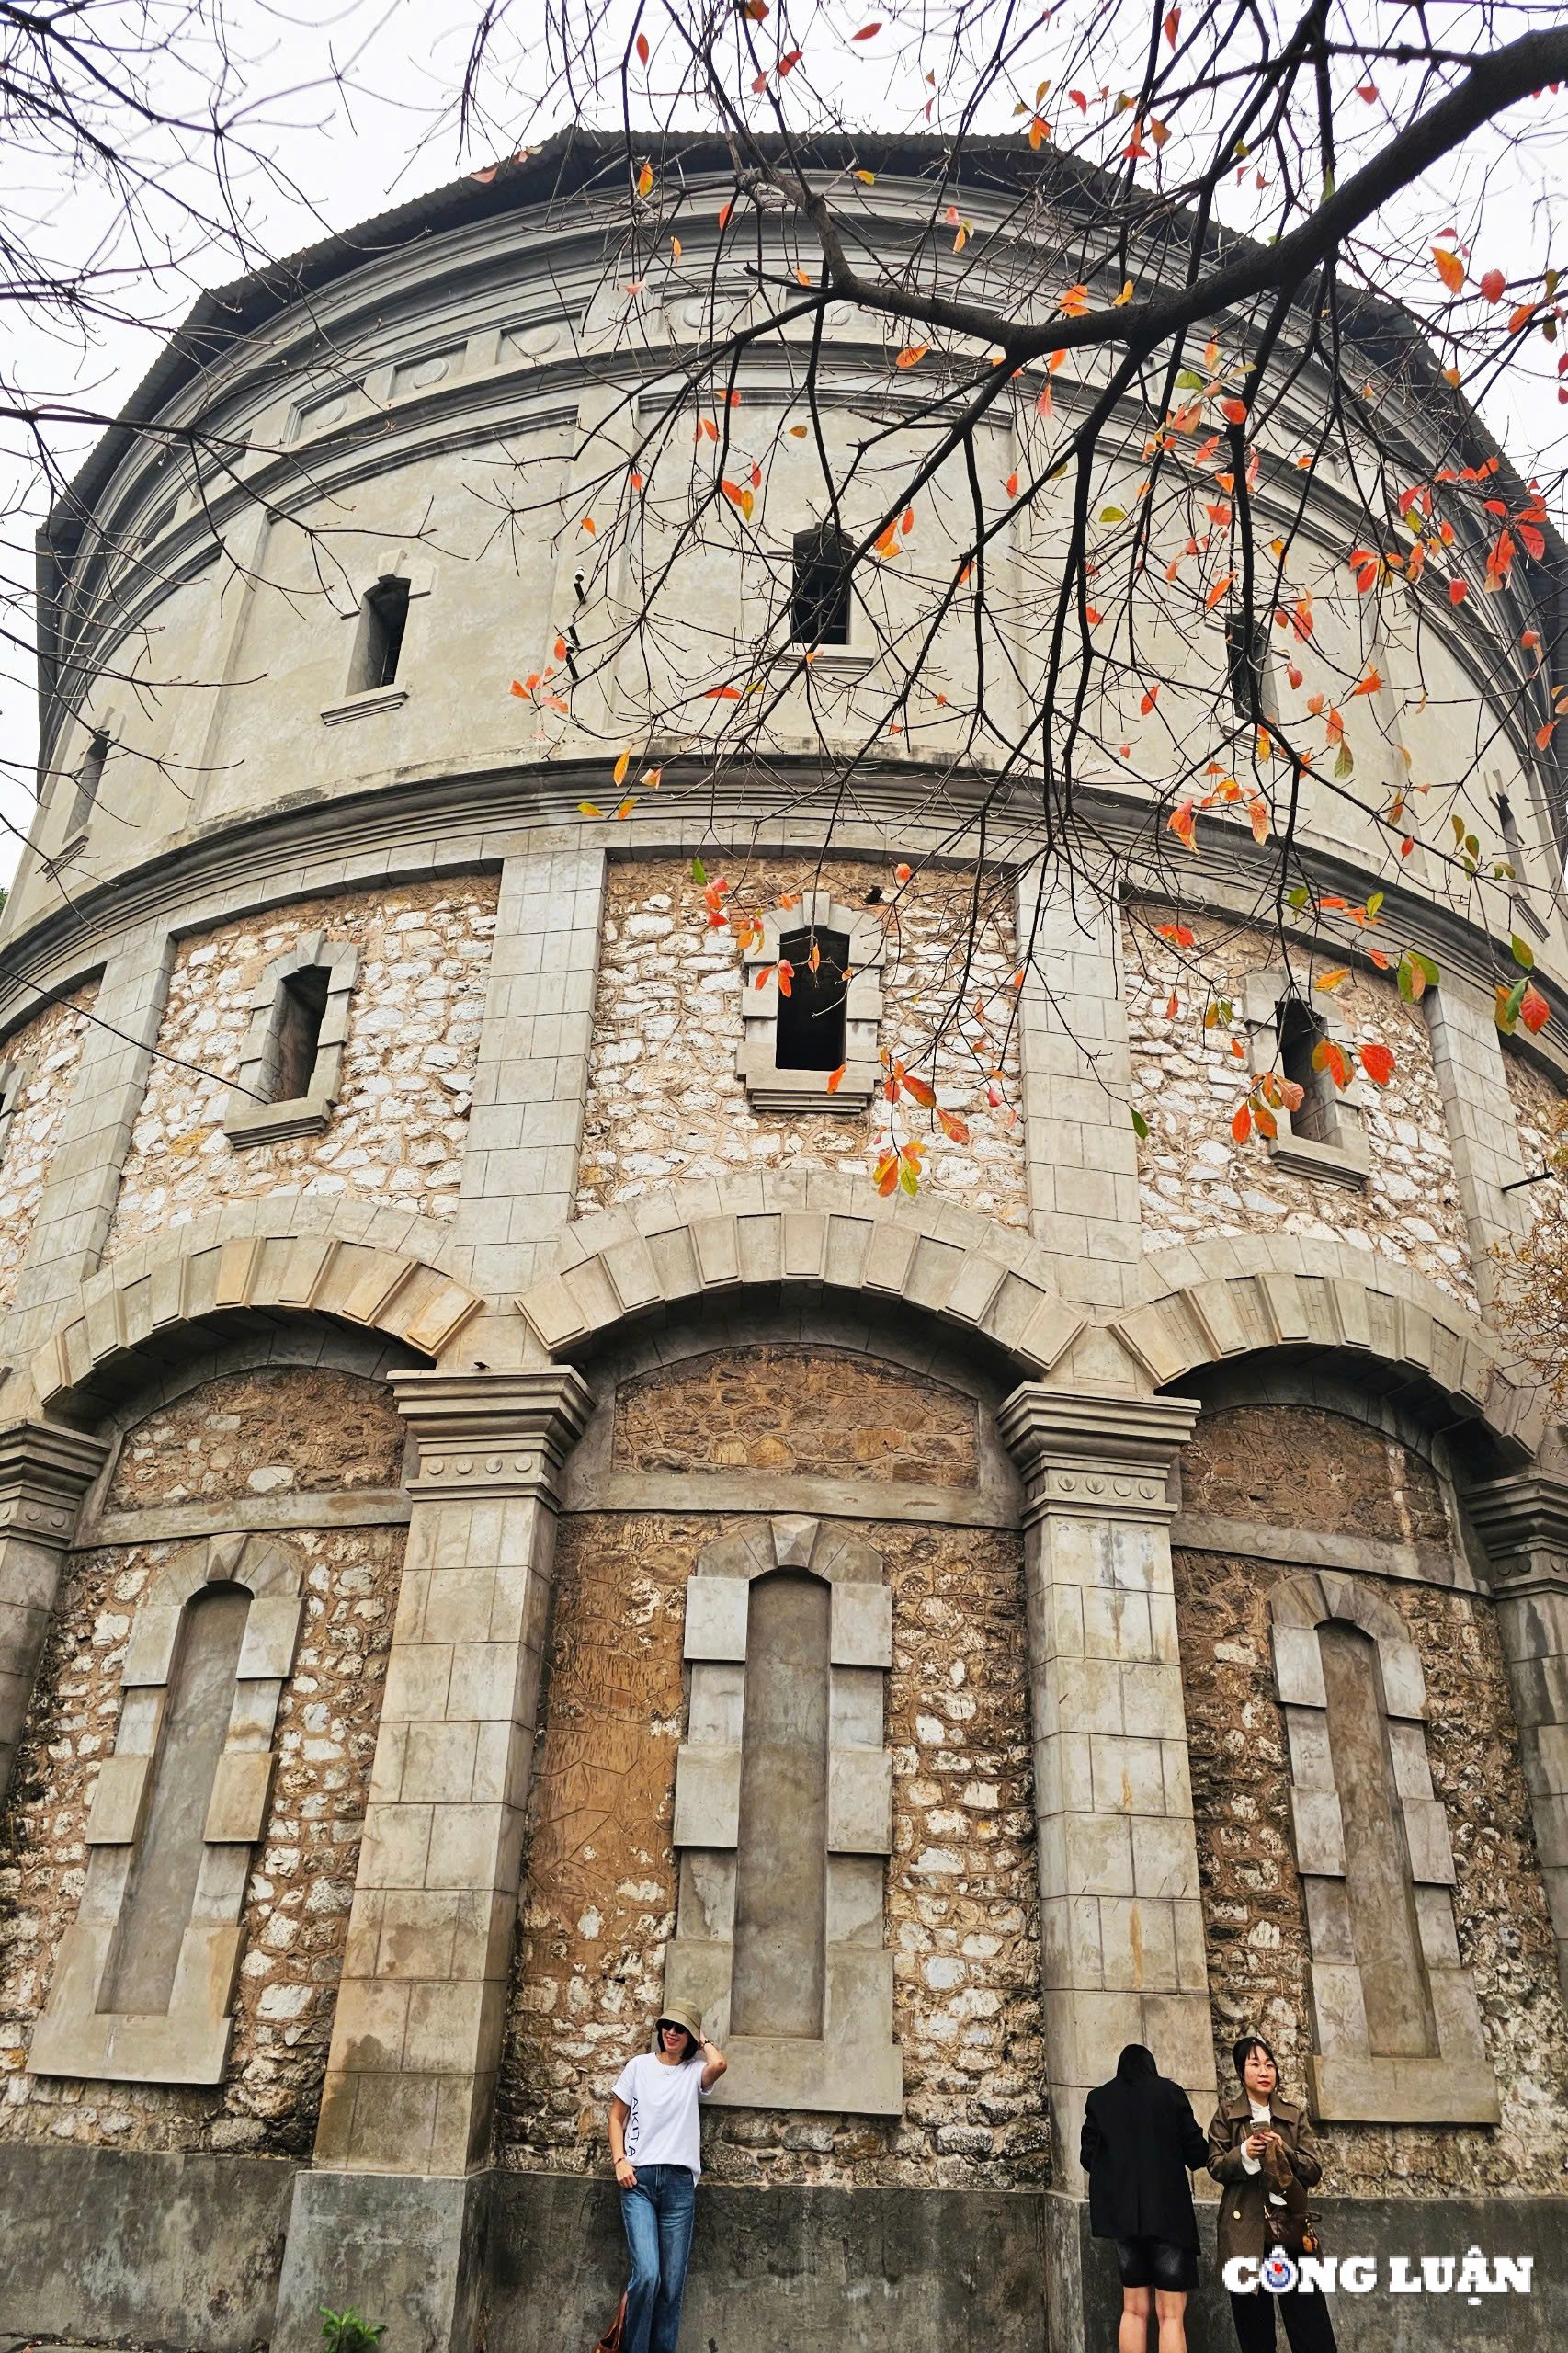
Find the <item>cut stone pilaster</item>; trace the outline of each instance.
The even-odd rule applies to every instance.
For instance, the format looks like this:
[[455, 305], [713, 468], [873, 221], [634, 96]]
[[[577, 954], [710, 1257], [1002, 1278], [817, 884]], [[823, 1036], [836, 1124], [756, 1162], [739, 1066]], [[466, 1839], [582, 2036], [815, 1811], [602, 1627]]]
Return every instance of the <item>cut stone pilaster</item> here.
[[1017, 916], [1019, 958], [1026, 975], [1019, 994], [1018, 1033], [1031, 1233], [1052, 1256], [1054, 1279], [1063, 1297], [1082, 1304], [1119, 1310], [1139, 1300], [1142, 1244], [1135, 1135], [1131, 1123], [1131, 1058], [1121, 982], [1118, 903], [1048, 867], [1031, 870], [1020, 883]]
[[1492, 1000], [1458, 977], [1447, 979], [1424, 1000], [1460, 1204], [1469, 1232], [1476, 1290], [1484, 1309], [1491, 1306], [1497, 1294], [1502, 1268], [1494, 1254], [1521, 1238], [1528, 1227], [1528, 1195], [1504, 1190], [1524, 1175], [1502, 1049]]
[[319, 2305], [346, 2301], [382, 2310], [389, 2276], [409, 2283], [412, 2353], [452, 2353], [472, 2342], [488, 2199], [481, 2175], [488, 2160], [519, 1889], [520, 1857], [564, 1457], [582, 1432], [593, 1397], [579, 1373], [561, 1368], [537, 1371], [413, 1371], [391, 1377], [417, 1448], [411, 1522], [312, 2169], [296, 2182], [274, 2347], [294, 2353], [319, 2343]]
[[40, 1422], [20, 1421], [0, 1430], [0, 1797], [7, 1786], [57, 1591], [62, 1556], [72, 1540], [83, 1498], [101, 1468], [108, 1449], [105, 1440]]
[[1524, 1769], [1530, 1791], [1532, 1816], [1556, 1941], [1560, 1981], [1568, 1998], [1568, 1476], [1535, 1470], [1472, 1489], [1465, 1499], [1467, 1512], [1491, 1559], [1500, 1638], [1508, 1672]]
[[567, 1367], [537, 1372], [407, 1372], [391, 1376], [417, 1447], [412, 1516], [316, 2148], [316, 2163], [371, 2172], [460, 2175], [486, 2160], [518, 1886], [519, 1860], [563, 1458], [585, 1425], [592, 1395], [579, 1374]]
[[1048, 2086], [1056, 2145], [1066, 2177], [1075, 2162], [1085, 2092], [1110, 2075], [1124, 2043], [1146, 2042], [1163, 2072], [1183, 2084], [1205, 2122], [1216, 2085], [1169, 1539], [1168, 1471], [1199, 1413], [1196, 1400], [1097, 1398], [1027, 1383], [1004, 1403], [997, 1425], [1026, 1481], [1025, 1550]]

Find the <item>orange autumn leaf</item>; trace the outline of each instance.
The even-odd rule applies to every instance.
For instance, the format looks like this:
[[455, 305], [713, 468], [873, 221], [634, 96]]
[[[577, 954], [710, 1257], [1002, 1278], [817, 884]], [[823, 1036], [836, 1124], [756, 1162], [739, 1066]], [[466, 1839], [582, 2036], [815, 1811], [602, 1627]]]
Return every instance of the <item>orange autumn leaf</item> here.
[[1189, 949], [1196, 944], [1196, 935], [1189, 927], [1175, 924], [1158, 926], [1159, 936], [1171, 939], [1175, 944], [1183, 949]]
[[1365, 676], [1352, 688], [1350, 699], [1380, 691], [1383, 683], [1376, 665], [1369, 667]]
[[949, 1140], [960, 1144], [967, 1144], [971, 1140], [971, 1131], [967, 1123], [959, 1116], [944, 1108], [938, 1108], [937, 1117], [943, 1131]]
[[845, 1077], [847, 1064], [842, 1063], [827, 1075], [826, 1091], [829, 1095], [836, 1093]]
[[631, 756], [631, 750], [627, 749], [621, 753], [615, 765], [613, 772], [613, 781], [619, 787], [624, 782], [629, 767]]
[[1157, 684], [1146, 689], [1140, 701], [1140, 716], [1146, 716], [1153, 712], [1160, 691]]
[[1339, 967], [1325, 972], [1317, 978], [1313, 986], [1325, 993], [1331, 993], [1339, 988], [1350, 976], [1349, 967]]
[[905, 347], [897, 354], [896, 366], [905, 369], [915, 367], [924, 358], [930, 347], [927, 343]]
[[1236, 1108], [1231, 1125], [1231, 1131], [1236, 1144], [1244, 1144], [1250, 1136], [1252, 1129], [1252, 1115], [1248, 1103], [1244, 1100]]
[[1234, 576], [1233, 573], [1227, 573], [1216, 582], [1207, 594], [1205, 600], [1205, 608], [1210, 611], [1221, 601], [1232, 585]]
[[1173, 833], [1189, 851], [1195, 850], [1195, 814], [1193, 802], [1190, 799], [1178, 805], [1167, 822], [1167, 829]]
[[1395, 1058], [1390, 1047], [1373, 1040], [1358, 1048], [1358, 1057], [1363, 1069], [1379, 1087], [1387, 1086], [1395, 1066]]
[[1350, 1083], [1352, 1074], [1348, 1060], [1342, 1048], [1332, 1039], [1321, 1038], [1313, 1049], [1311, 1064], [1315, 1071], [1328, 1073], [1337, 1089], [1343, 1091]]
[[1463, 288], [1466, 277], [1464, 266], [1457, 254], [1441, 247], [1434, 247], [1433, 259], [1441, 280], [1451, 293], [1458, 294]]
[[654, 175], [652, 164], [644, 161], [639, 173], [636, 187], [636, 192], [639, 198], [645, 198], [653, 189], [654, 183]]
[[792, 992], [793, 965], [787, 960], [780, 959], [776, 969], [776, 974], [778, 991], [781, 996], [789, 997]]
[[1270, 829], [1270, 814], [1267, 807], [1261, 798], [1253, 801], [1249, 805], [1248, 815], [1255, 842], [1261, 846], [1268, 839]]
[[650, 46], [646, 35], [640, 31], [636, 38], [635, 46], [636, 53], [641, 63], [645, 65], [649, 63], [650, 53]]
[[933, 1108], [936, 1105], [935, 1090], [927, 1082], [906, 1073], [903, 1073], [903, 1086], [915, 1102], [923, 1108]]
[[1539, 1032], [1550, 1019], [1551, 1008], [1546, 997], [1531, 983], [1527, 986], [1519, 1009], [1519, 1017], [1531, 1035]]

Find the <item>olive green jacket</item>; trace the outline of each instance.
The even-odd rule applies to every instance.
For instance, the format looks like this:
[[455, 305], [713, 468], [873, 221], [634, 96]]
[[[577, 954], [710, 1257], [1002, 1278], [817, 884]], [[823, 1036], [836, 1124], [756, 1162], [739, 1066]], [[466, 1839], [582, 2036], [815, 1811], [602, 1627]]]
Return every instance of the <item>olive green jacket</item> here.
[[[1262, 2261], [1267, 2246], [1265, 2193], [1263, 2175], [1246, 2173], [1241, 2144], [1253, 2131], [1250, 2099], [1243, 2091], [1221, 2101], [1209, 2128], [1208, 2172], [1221, 2185], [1218, 2226], [1218, 2256], [1221, 2267], [1233, 2257], [1244, 2256]], [[1321, 2181], [1323, 2167], [1312, 2126], [1303, 2106], [1277, 2096], [1271, 2102], [1272, 2124], [1286, 2148], [1298, 2178], [1310, 2189]]]

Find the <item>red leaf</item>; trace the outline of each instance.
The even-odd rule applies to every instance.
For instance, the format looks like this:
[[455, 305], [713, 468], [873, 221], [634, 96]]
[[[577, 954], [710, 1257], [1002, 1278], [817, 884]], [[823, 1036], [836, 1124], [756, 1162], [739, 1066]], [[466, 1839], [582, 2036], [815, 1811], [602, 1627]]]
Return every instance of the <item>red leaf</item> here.
[[1160, 688], [1157, 684], [1145, 691], [1142, 698], [1140, 705], [1140, 715], [1146, 716], [1154, 709]]
[[641, 63], [645, 65], [649, 63], [650, 48], [646, 34], [639, 32], [636, 38], [635, 48], [637, 55]]
[[864, 41], [876, 36], [882, 28], [881, 20], [875, 20], [863, 27], [851, 37], [855, 41]]
[[1158, 926], [1160, 936], [1169, 938], [1181, 949], [1189, 949], [1195, 945], [1195, 934], [1190, 928], [1175, 924]]
[[1494, 268], [1484, 273], [1480, 281], [1480, 289], [1485, 300], [1490, 303], [1494, 303], [1502, 299], [1506, 287], [1506, 277], [1502, 270]]
[[1243, 1144], [1249, 1139], [1252, 1128], [1252, 1116], [1248, 1104], [1244, 1100], [1238, 1107], [1233, 1118], [1231, 1131], [1236, 1143]]
[[1392, 1074], [1395, 1064], [1395, 1058], [1392, 1051], [1384, 1044], [1374, 1041], [1362, 1045], [1358, 1050], [1358, 1055], [1362, 1067], [1378, 1086], [1386, 1086]]
[[1245, 422], [1247, 415], [1246, 405], [1241, 400], [1232, 398], [1221, 401], [1220, 406], [1221, 415], [1232, 424], [1241, 425]]
[[846, 1075], [846, 1064], [841, 1064], [827, 1077], [826, 1091], [830, 1095], [836, 1092]]
[[793, 965], [787, 960], [780, 959], [777, 967], [777, 979], [778, 991], [781, 996], [789, 997], [792, 992]]
[[1448, 591], [1450, 603], [1456, 606], [1463, 602], [1468, 592], [1467, 584], [1462, 578], [1453, 578], [1449, 581]]
[[1520, 1017], [1531, 1034], [1536, 1034], [1545, 1026], [1551, 1016], [1551, 1008], [1547, 1000], [1531, 983], [1527, 987], [1520, 1007]]
[[1163, 28], [1166, 39], [1172, 49], [1176, 48], [1179, 27], [1181, 11], [1179, 6], [1173, 6], [1165, 17]]

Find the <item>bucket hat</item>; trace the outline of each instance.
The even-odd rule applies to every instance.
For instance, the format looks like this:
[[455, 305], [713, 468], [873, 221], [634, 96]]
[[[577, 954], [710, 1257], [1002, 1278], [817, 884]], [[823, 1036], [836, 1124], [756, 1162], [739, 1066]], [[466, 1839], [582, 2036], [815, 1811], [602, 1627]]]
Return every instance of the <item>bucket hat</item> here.
[[659, 2048], [659, 2027], [662, 2022], [685, 2028], [693, 2039], [694, 2048], [699, 2050], [703, 2040], [700, 2015], [691, 2006], [679, 2002], [665, 2005], [658, 2012], [652, 2028], [652, 2047], [656, 2052]]

